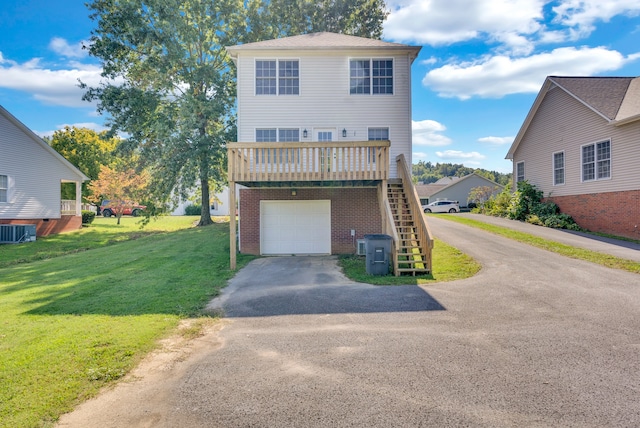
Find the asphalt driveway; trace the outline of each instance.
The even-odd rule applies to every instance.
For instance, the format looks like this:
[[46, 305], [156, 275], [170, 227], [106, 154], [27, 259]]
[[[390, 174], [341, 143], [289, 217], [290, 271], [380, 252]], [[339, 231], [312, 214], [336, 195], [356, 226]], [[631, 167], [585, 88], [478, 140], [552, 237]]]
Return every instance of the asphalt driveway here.
[[591, 427], [640, 425], [640, 276], [573, 260], [438, 218], [428, 218], [435, 236], [476, 258], [484, 267], [475, 278], [425, 287], [377, 287], [349, 282], [337, 271], [335, 258], [279, 258], [256, 260], [238, 274], [221, 299], [211, 303], [212, 310], [225, 310], [224, 328], [207, 339], [207, 345], [154, 382], [134, 381], [123, 384], [64, 418], [59, 426], [260, 427], [480, 426], [484, 427], [561, 426]]

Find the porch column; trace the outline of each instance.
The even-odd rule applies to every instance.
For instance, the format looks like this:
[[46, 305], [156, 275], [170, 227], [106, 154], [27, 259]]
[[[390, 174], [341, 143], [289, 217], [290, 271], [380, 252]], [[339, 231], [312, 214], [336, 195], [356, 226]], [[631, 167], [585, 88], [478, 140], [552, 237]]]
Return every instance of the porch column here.
[[81, 216], [82, 194], [82, 182], [75, 181], [76, 191], [76, 216]]
[[237, 253], [236, 244], [236, 186], [235, 182], [231, 181], [229, 183], [229, 199], [230, 221], [230, 269], [235, 271], [236, 267], [236, 251]]

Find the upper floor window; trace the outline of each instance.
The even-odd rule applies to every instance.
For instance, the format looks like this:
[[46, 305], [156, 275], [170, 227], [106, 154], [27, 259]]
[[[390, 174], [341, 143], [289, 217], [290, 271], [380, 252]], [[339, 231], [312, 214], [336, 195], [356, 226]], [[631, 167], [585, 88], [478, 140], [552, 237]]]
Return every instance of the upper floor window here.
[[8, 176], [6, 175], [0, 175], [0, 202], [8, 202]]
[[[263, 129], [256, 129], [256, 142], [300, 142], [300, 132], [298, 128], [265, 128]], [[262, 162], [271, 162], [271, 157], [273, 154], [273, 161], [289, 162], [298, 158], [299, 149], [264, 149], [260, 149], [260, 157]]]
[[582, 181], [588, 181], [597, 180], [610, 178], [611, 174], [611, 144], [609, 140], [583, 146], [582, 147]]
[[299, 95], [299, 60], [256, 60], [255, 67], [256, 91], [256, 95]]
[[[385, 140], [389, 140], [389, 128], [368, 128], [368, 140], [371, 141]], [[372, 147], [368, 149], [368, 153], [369, 161], [375, 163], [379, 148]]]
[[350, 94], [393, 94], [393, 60], [389, 59], [355, 59], [350, 61]]
[[523, 160], [522, 162], [518, 162], [516, 165], [516, 183], [520, 182], [525, 180], [525, 165]]
[[565, 163], [564, 152], [558, 152], [553, 154], [553, 173], [554, 185], [563, 185], [565, 182]]

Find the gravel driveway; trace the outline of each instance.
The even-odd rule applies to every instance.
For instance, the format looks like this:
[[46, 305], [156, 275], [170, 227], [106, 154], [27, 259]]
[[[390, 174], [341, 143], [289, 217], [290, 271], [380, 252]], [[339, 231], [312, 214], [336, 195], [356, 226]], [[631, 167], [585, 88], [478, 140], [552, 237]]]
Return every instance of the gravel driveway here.
[[574, 426], [579, 427], [640, 426], [640, 276], [574, 260], [438, 218], [428, 218], [435, 236], [477, 259], [484, 267], [474, 278], [424, 287], [377, 287], [349, 282], [337, 270], [334, 258], [308, 258], [258, 259], [242, 270], [220, 300], [211, 305], [227, 312], [222, 329], [204, 338], [190, 357], [157, 376], [124, 383], [63, 418], [59, 426], [248, 427], [403, 427], [428, 426], [517, 427]]

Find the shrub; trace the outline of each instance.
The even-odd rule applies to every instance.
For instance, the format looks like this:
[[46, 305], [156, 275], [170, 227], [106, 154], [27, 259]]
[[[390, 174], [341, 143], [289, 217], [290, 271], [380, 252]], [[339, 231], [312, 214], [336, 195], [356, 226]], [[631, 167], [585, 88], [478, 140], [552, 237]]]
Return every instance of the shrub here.
[[196, 205], [192, 204], [185, 207], [185, 215], [191, 216], [196, 215], [200, 215], [201, 213], [201, 205]]
[[531, 214], [526, 217], [526, 222], [532, 224], [537, 225], [544, 226], [544, 222], [535, 214]]
[[90, 224], [94, 221], [96, 214], [95, 212], [87, 210], [83, 210], [81, 211], [82, 219], [82, 224]]

